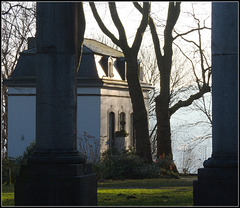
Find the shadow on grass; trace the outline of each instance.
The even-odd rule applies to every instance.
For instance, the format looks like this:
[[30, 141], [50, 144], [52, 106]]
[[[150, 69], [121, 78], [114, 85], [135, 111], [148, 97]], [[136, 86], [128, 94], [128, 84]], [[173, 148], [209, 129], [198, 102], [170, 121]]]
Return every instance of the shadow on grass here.
[[98, 185], [99, 188], [143, 188], [147, 188], [152, 189], [156, 188], [175, 187], [184, 187], [182, 186], [192, 187], [193, 183], [193, 181], [197, 179], [196, 177], [183, 177], [185, 178], [175, 179], [158, 179], [160, 178], [154, 179], [147, 179], [127, 180], [122, 180], [124, 181], [118, 180], [107, 180], [103, 182], [99, 182]]

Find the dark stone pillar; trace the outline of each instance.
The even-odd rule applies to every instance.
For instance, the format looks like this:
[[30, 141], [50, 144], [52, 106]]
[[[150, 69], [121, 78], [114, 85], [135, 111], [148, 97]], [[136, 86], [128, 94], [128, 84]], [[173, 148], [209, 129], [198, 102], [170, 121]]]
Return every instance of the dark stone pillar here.
[[37, 5], [37, 33], [36, 37], [37, 49], [37, 58], [36, 71], [37, 75], [36, 100], [36, 150], [34, 154], [28, 158], [28, 164], [21, 166], [20, 174], [15, 185], [15, 205], [64, 205], [68, 206], [73, 205], [97, 205], [97, 186], [96, 175], [92, 173], [91, 164], [86, 164], [83, 156], [77, 151], [76, 142], [76, 78], [78, 62], [76, 54], [79, 54], [78, 44], [82, 44], [84, 31], [84, 19], [78, 19], [83, 16], [82, 3], [53, 2], [49, 3], [38, 2]]
[[194, 182], [193, 186], [194, 190], [193, 194], [194, 200], [194, 205], [206, 205], [210, 206], [229, 205], [238, 205], [238, 69], [238, 2], [213, 2], [212, 5], [212, 108], [213, 124], [212, 131], [213, 141], [212, 156], [204, 162], [204, 168], [198, 170], [198, 180]]

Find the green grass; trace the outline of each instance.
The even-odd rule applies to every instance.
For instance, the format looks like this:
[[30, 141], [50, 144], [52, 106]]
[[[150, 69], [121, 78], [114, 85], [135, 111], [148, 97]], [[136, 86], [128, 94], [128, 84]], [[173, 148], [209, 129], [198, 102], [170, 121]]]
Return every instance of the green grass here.
[[170, 187], [172, 188], [158, 189], [98, 189], [98, 206], [176, 206], [193, 206], [192, 193], [192, 187], [174, 187], [176, 188]]
[[98, 183], [98, 206], [193, 206], [193, 189], [192, 185], [194, 180], [196, 180], [196, 177], [189, 177], [189, 176], [182, 179], [161, 179], [127, 180], [123, 181], [119, 180], [110, 180]]
[[[196, 177], [185, 177], [185, 179], [161, 179], [127, 180], [123, 181], [119, 180], [109, 180], [102, 182], [98, 182], [98, 206], [193, 206], [193, 192], [192, 181], [196, 179]], [[14, 185], [2, 185], [2, 206], [14, 206]]]
[[13, 206], [14, 204], [14, 185], [8, 185], [4, 184], [3, 186], [2, 184], [2, 206]]

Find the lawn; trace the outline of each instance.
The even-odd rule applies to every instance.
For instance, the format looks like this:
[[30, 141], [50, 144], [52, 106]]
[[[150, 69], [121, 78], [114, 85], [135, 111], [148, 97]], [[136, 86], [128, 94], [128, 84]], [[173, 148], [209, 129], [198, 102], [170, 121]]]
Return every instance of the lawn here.
[[98, 205], [101, 206], [193, 206], [192, 195], [192, 187], [174, 187], [176, 188], [170, 187], [172, 188], [158, 189], [102, 189], [98, 189]]
[[[186, 177], [179, 179], [155, 179], [133, 180], [127, 180], [123, 181], [117, 180], [110, 180], [103, 182], [98, 182], [98, 206], [193, 206], [193, 194], [192, 181], [196, 179], [195, 177]], [[14, 186], [4, 185], [2, 187], [2, 206], [14, 206]]]
[[13, 206], [14, 204], [14, 185], [4, 185], [6, 184], [2, 185], [2, 204], [0, 205], [5, 206]]

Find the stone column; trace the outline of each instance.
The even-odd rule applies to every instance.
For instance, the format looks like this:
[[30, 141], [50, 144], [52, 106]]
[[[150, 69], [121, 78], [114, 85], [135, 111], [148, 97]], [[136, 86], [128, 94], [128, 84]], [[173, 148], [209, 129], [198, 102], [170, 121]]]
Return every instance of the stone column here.
[[212, 114], [213, 118], [212, 135], [212, 156], [204, 162], [204, 168], [198, 170], [198, 180], [194, 182], [193, 186], [194, 190], [194, 205], [238, 205], [238, 69], [238, 3], [232, 2], [213, 2], [212, 5]]
[[36, 149], [34, 154], [28, 158], [28, 164], [21, 167], [20, 173], [15, 186], [15, 205], [97, 205], [97, 188], [96, 175], [92, 173], [91, 164], [86, 164], [83, 156], [77, 151], [76, 142], [76, 78], [78, 62], [79, 47], [78, 44], [82, 44], [84, 31], [84, 19], [79, 19], [84, 17], [82, 7], [82, 3], [50, 2], [39, 2], [37, 5], [37, 31], [36, 35], [37, 51], [36, 77], [37, 81], [36, 86]]
[[37, 77], [36, 90], [36, 150], [35, 156], [28, 159], [32, 162], [36, 160], [40, 161], [48, 162], [52, 159], [56, 162], [57, 159], [61, 164], [63, 159], [83, 163], [84, 160], [77, 151], [76, 146], [76, 92], [75, 88], [76, 84], [76, 67], [75, 60], [78, 29], [77, 20], [77, 4], [73, 3], [53, 3], [37, 3], [37, 32], [36, 36], [37, 48], [37, 58], [36, 73]]

